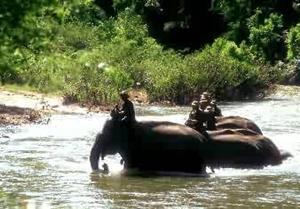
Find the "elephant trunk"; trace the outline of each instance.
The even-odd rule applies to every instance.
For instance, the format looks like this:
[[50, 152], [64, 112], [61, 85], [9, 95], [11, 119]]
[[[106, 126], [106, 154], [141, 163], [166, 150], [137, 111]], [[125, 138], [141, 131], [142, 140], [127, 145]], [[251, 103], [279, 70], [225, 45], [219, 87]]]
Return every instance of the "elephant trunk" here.
[[[91, 150], [90, 155], [90, 162], [92, 170], [99, 170], [99, 159], [101, 152], [101, 147], [100, 142], [101, 134], [98, 134]], [[103, 156], [102, 157], [103, 159]]]

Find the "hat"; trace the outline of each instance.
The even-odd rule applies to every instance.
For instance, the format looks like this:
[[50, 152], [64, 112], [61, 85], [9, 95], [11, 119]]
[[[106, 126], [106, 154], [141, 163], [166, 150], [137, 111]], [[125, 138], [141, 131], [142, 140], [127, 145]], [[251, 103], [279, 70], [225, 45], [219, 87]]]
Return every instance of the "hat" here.
[[122, 97], [124, 97], [129, 98], [129, 97], [128, 93], [124, 90], [122, 91], [121, 91], [119, 95]]
[[200, 102], [200, 104], [206, 103], [210, 102], [206, 99], [202, 99], [201, 97]]
[[200, 98], [200, 100], [209, 100], [210, 98], [210, 94], [207, 92], [203, 92]]
[[207, 92], [203, 92], [202, 95], [208, 96], [211, 95]]

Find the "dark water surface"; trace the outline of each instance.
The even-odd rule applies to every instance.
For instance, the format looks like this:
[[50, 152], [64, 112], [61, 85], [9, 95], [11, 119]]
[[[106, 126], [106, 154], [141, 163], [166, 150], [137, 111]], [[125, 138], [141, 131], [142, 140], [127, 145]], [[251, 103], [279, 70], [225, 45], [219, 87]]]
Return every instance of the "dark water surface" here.
[[[284, 97], [280, 94], [274, 95], [269, 99], [259, 102], [240, 102], [221, 104], [224, 115], [238, 115], [252, 119], [261, 127], [265, 135], [272, 139], [279, 148], [290, 152], [295, 156], [285, 161], [282, 165], [267, 167], [261, 170], [247, 169], [216, 169], [214, 174], [207, 178], [183, 177], [129, 177], [120, 175], [121, 165], [119, 165], [120, 156], [112, 156], [105, 160], [110, 166], [111, 171], [110, 175], [92, 174], [89, 166], [88, 155], [96, 133], [100, 130], [108, 115], [61, 115], [53, 116], [48, 125], [27, 125], [15, 127], [0, 127], [0, 208], [300, 208], [300, 93], [295, 93]], [[176, 108], [149, 107], [138, 109], [138, 113], [143, 114], [138, 120], [166, 120], [183, 123], [187, 117], [190, 108], [180, 107]]]

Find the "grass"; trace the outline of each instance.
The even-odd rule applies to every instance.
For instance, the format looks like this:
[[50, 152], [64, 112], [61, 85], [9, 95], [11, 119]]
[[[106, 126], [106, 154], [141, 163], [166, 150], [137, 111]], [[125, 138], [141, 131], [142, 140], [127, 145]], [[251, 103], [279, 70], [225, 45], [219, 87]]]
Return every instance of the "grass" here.
[[[0, 90], [3, 91], [7, 91], [15, 93], [40, 93], [42, 92], [38, 89], [34, 87], [27, 84], [3, 84], [5, 85], [0, 85]], [[50, 96], [62, 96], [62, 92], [57, 91], [57, 92], [42, 93], [45, 95]]]

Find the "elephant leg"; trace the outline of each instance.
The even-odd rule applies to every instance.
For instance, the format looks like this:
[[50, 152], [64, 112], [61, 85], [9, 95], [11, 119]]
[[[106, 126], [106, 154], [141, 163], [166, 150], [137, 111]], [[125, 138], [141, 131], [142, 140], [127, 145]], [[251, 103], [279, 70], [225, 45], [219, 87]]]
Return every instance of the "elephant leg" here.
[[195, 155], [195, 160], [196, 158], [195, 164], [195, 168], [197, 173], [206, 174], [207, 174], [206, 169], [206, 165], [202, 155], [201, 151], [198, 150]]

